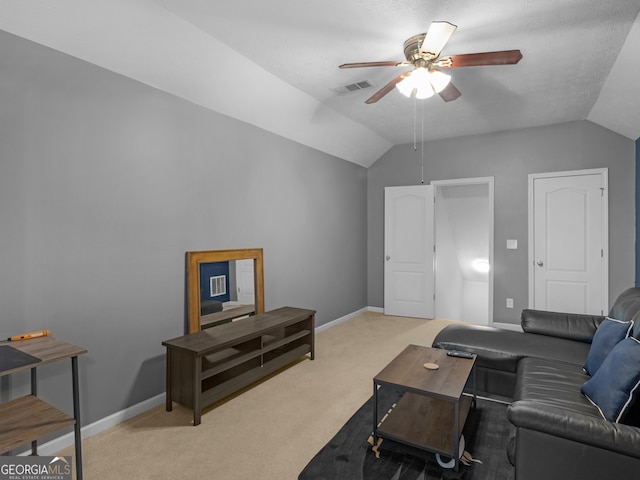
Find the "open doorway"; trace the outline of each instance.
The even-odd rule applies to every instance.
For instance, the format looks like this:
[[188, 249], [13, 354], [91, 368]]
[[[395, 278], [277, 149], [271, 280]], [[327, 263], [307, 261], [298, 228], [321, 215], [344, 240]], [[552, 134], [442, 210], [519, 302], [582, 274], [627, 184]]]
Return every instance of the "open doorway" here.
[[435, 317], [454, 320], [487, 325], [491, 324], [493, 315], [493, 222], [493, 177], [439, 181], [433, 181], [435, 200]]

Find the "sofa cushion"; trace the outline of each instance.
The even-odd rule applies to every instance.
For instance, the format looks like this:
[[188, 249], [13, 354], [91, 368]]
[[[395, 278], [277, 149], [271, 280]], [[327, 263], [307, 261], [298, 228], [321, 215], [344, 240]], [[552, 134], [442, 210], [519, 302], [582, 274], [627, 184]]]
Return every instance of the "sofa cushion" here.
[[585, 372], [592, 376], [595, 374], [602, 363], [614, 346], [629, 335], [633, 327], [633, 321], [624, 321], [608, 318], [606, 318], [597, 328], [584, 366]]
[[581, 386], [581, 391], [598, 409], [603, 418], [617, 423], [625, 421], [637, 397], [640, 393], [640, 341], [633, 337], [629, 337], [618, 343], [610, 352], [595, 375]]
[[[519, 429], [542, 432], [548, 442], [552, 442], [553, 450], [561, 454], [566, 466], [570, 466], [574, 463], [581, 462], [586, 454], [585, 448], [579, 448], [576, 456], [566, 455], [566, 448], [572, 442], [597, 447], [603, 452], [611, 452], [612, 456], [608, 457], [608, 461], [615, 462], [619, 460], [615, 453], [621, 453], [625, 457], [640, 459], [640, 429], [635, 427], [608, 421], [604, 419], [598, 414], [594, 416], [568, 412], [563, 408], [540, 404], [540, 402], [527, 400], [521, 400], [512, 403], [507, 410], [507, 416], [511, 423]], [[532, 455], [540, 462], [547, 461], [546, 456], [540, 453], [540, 449], [528, 450], [520, 444], [520, 435], [516, 433], [516, 456]], [[585, 480], [619, 478], [607, 476], [559, 476], [553, 474], [545, 478], [554, 479], [578, 478]], [[539, 479], [543, 477], [529, 477], [522, 475], [526, 478], [534, 478]], [[562, 440], [570, 442], [563, 444]]]
[[521, 359], [518, 365], [518, 375], [514, 401], [524, 400], [532, 401], [540, 405], [560, 408], [566, 412], [574, 412], [601, 419], [598, 409], [581, 394], [580, 389], [589, 376], [583, 372], [580, 365], [531, 357]]
[[603, 321], [605, 317], [601, 315], [593, 315], [565, 313], [528, 309], [524, 309], [521, 314], [521, 326], [524, 332], [568, 339], [587, 343], [591, 343], [594, 335], [599, 324]]

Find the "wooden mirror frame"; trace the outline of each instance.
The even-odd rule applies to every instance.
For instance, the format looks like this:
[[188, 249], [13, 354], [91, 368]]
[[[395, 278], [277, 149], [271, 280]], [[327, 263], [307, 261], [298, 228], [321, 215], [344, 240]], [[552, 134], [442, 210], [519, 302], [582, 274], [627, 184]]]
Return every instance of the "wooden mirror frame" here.
[[225, 250], [191, 251], [186, 252], [187, 272], [187, 289], [188, 309], [189, 333], [201, 331], [200, 314], [201, 297], [200, 294], [200, 265], [204, 263], [211, 263], [237, 260], [250, 259], [254, 259], [255, 304], [256, 314], [264, 313], [264, 284], [263, 261], [263, 249], [238, 249], [234, 250]]

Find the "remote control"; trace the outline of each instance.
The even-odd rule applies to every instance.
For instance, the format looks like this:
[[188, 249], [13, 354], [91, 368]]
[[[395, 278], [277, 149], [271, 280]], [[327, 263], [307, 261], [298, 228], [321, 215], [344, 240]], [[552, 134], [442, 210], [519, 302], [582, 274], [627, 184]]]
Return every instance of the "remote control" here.
[[460, 351], [448, 351], [447, 354], [449, 356], [455, 357], [468, 359], [472, 359], [473, 358], [473, 354], [468, 352]]

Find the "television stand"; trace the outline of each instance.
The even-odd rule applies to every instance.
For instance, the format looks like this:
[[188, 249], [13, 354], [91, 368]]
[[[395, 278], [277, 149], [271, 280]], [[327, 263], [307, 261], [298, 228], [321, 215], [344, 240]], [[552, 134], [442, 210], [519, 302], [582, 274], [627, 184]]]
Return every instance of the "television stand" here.
[[315, 311], [291, 307], [283, 307], [278, 309], [162, 342], [167, 349], [166, 360], [166, 410], [171, 412], [173, 401], [193, 409], [193, 426], [201, 424], [201, 412], [203, 408], [216, 402], [292, 363], [308, 353], [314, 360], [314, 335]]

